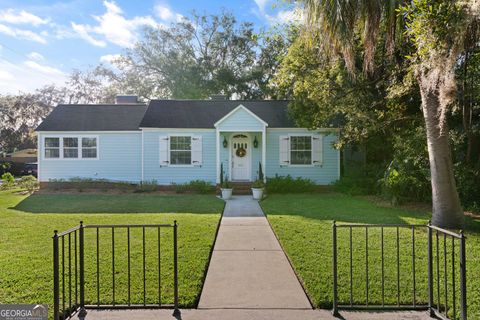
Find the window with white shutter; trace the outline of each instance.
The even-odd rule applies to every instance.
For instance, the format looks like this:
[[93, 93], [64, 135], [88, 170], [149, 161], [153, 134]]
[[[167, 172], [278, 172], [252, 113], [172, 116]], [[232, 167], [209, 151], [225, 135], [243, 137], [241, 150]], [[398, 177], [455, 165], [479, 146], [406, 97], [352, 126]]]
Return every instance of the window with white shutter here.
[[285, 135], [279, 137], [279, 164], [282, 166], [289, 165], [290, 163], [290, 150], [289, 152], [290, 146], [290, 140], [289, 136]]
[[312, 137], [312, 161], [313, 165], [318, 166], [322, 166], [323, 162], [323, 135], [316, 135]]
[[169, 137], [167, 136], [160, 136], [159, 141], [159, 160], [160, 166], [168, 166], [169, 164]]
[[201, 166], [202, 164], [202, 136], [193, 136], [191, 142], [191, 155], [192, 165], [197, 166]]

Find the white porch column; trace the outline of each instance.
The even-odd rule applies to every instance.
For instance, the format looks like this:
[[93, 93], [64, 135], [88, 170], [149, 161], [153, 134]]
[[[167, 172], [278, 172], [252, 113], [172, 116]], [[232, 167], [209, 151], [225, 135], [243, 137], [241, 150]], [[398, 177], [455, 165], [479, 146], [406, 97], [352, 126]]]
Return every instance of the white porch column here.
[[264, 126], [262, 132], [262, 166], [264, 177], [264, 182], [266, 182], [266, 147], [267, 143], [266, 130], [266, 126]]
[[220, 183], [220, 133], [218, 127], [216, 130], [216, 182], [217, 184]]

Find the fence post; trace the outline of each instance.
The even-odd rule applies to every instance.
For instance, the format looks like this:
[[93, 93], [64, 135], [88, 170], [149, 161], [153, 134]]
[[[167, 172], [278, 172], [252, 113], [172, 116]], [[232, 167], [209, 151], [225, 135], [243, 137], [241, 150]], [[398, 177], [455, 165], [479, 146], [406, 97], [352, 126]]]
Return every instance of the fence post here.
[[429, 313], [432, 318], [435, 314], [433, 307], [434, 303], [433, 290], [433, 263], [432, 234], [431, 221], [429, 220], [427, 225], [428, 235], [428, 303]]
[[58, 320], [59, 318], [59, 258], [58, 235], [58, 231], [54, 229], [54, 234], [52, 238], [53, 240], [53, 278], [54, 284], [53, 288], [54, 292], [54, 299], [53, 318], [54, 320]]
[[178, 257], [177, 236], [177, 222], [175, 219], [173, 227], [173, 239], [174, 267], [174, 309], [173, 316], [175, 317], [179, 317], [180, 315], [180, 311], [178, 305]]
[[337, 230], [336, 221], [333, 221], [333, 230], [332, 228], [333, 236], [333, 271], [333, 304], [332, 313], [335, 317], [339, 316], [338, 309], [338, 305], [337, 294], [338, 296], [337, 287]]
[[78, 318], [81, 320], [85, 319], [85, 318], [87, 314], [85, 307], [85, 290], [84, 267], [84, 230], [83, 221], [80, 221], [79, 236], [79, 255], [80, 281], [80, 289], [79, 287], [80, 295], [80, 309], [78, 314]]
[[467, 320], [467, 299], [466, 276], [466, 262], [465, 241], [465, 237], [462, 229], [460, 232], [460, 291], [461, 297], [460, 295], [461, 309], [461, 320]]

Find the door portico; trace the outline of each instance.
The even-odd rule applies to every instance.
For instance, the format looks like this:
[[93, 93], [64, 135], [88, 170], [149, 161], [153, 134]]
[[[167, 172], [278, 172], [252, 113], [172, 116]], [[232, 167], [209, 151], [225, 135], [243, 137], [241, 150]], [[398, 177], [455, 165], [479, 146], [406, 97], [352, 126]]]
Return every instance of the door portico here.
[[216, 133], [216, 182], [220, 184], [220, 173], [223, 166], [224, 176], [228, 176], [229, 180], [234, 181], [252, 181], [256, 179], [256, 174], [259, 162], [261, 162], [265, 180], [266, 146], [266, 128], [268, 124], [252, 112], [240, 104], [239, 106], [215, 123]]

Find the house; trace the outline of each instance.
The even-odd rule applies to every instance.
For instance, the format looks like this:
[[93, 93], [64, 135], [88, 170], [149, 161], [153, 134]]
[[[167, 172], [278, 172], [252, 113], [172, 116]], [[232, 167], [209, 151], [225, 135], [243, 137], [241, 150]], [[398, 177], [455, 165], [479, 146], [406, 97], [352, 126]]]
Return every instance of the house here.
[[155, 180], [159, 185], [169, 185], [173, 183], [183, 183], [198, 179], [216, 183], [220, 182], [220, 170], [233, 181], [254, 181], [257, 177], [260, 163], [265, 177], [286, 176], [309, 178], [319, 185], [327, 185], [338, 179], [340, 174], [340, 152], [332, 147], [338, 136], [338, 129], [329, 128], [312, 131], [296, 127], [287, 112], [288, 101], [247, 100], [151, 100], [148, 105], [136, 103], [136, 97], [123, 97], [113, 105], [58, 105], [37, 129], [39, 157], [38, 162], [39, 182], [47, 182], [53, 179], [85, 178], [136, 183]]

